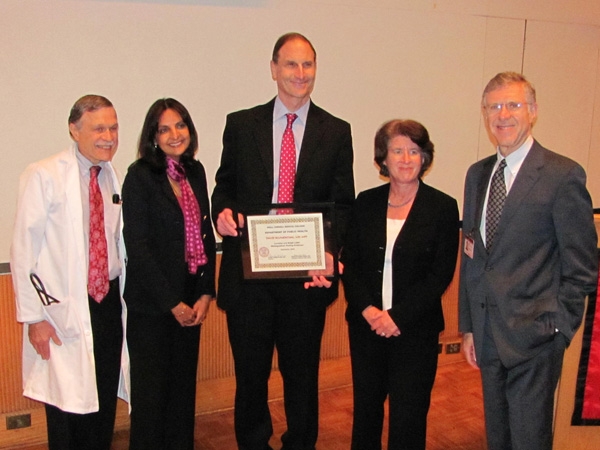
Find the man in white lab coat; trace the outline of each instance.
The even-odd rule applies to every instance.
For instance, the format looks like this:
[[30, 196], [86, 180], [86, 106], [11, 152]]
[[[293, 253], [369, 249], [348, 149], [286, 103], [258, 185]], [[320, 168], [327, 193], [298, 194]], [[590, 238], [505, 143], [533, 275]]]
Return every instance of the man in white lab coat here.
[[[69, 132], [74, 142], [67, 150], [32, 164], [21, 174], [17, 210], [11, 252], [11, 269], [17, 305], [17, 321], [24, 323], [23, 374], [24, 395], [45, 403], [50, 450], [81, 449], [110, 450], [118, 396], [128, 400], [128, 360], [125, 339], [126, 310], [121, 296], [125, 273], [125, 252], [121, 232], [120, 182], [110, 162], [118, 147], [118, 121], [112, 103], [102, 96], [87, 95], [75, 102], [69, 117]], [[97, 242], [107, 242], [98, 249]]]

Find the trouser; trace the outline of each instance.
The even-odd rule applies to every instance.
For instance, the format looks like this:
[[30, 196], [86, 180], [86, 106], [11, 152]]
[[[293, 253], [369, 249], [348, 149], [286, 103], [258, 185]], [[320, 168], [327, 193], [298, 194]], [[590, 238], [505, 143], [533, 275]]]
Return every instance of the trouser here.
[[97, 412], [85, 414], [78, 414], [63, 411], [53, 405], [45, 404], [48, 433], [48, 440], [49, 450], [110, 450], [114, 428], [120, 371], [123, 336], [123, 330], [121, 318], [122, 308], [119, 291], [119, 282], [118, 278], [110, 282], [110, 289], [103, 301], [99, 303], [90, 297], [88, 298], [93, 336], [95, 369], [96, 373], [96, 387], [98, 392], [99, 408]]

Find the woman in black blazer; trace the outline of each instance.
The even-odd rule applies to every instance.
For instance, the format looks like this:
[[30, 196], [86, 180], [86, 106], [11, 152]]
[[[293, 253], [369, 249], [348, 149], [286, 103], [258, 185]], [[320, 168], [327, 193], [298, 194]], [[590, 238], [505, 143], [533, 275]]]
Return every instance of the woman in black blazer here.
[[346, 316], [348, 320], [354, 391], [354, 415], [352, 437], [352, 450], [380, 450], [385, 398], [389, 396], [389, 433], [388, 450], [411, 449], [425, 449], [426, 435], [426, 420], [437, 367], [439, 333], [445, 328], [440, 298], [453, 278], [458, 248], [459, 220], [456, 200], [422, 182], [421, 178], [433, 161], [434, 148], [427, 131], [420, 123], [409, 120], [394, 120], [382, 125], [375, 137], [375, 160], [383, 176], [389, 178], [390, 183], [360, 193], [356, 200], [342, 257], [344, 268], [343, 280], [348, 306]]
[[153, 104], [147, 114], [140, 137], [137, 161], [130, 166], [122, 190], [123, 200], [124, 236], [128, 260], [124, 297], [128, 308], [127, 335], [131, 369], [131, 418], [130, 449], [193, 449], [196, 381], [199, 348], [200, 326], [206, 317], [210, 303], [215, 295], [215, 240], [211, 223], [205, 171], [201, 163], [193, 158], [197, 149], [198, 137], [192, 120], [184, 105], [173, 99], [160, 99]]

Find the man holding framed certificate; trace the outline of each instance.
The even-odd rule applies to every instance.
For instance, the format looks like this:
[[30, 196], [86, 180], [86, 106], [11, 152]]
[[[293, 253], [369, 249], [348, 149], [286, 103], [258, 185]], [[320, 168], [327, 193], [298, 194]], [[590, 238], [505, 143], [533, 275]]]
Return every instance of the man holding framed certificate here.
[[278, 351], [279, 366], [284, 382], [285, 408], [288, 428], [282, 437], [283, 449], [315, 449], [318, 431], [318, 374], [321, 338], [325, 320], [326, 307], [337, 297], [336, 254], [341, 245], [350, 208], [354, 200], [353, 153], [350, 125], [316, 106], [310, 99], [316, 72], [316, 52], [308, 39], [297, 33], [287, 33], [276, 42], [270, 66], [273, 80], [277, 82], [278, 96], [269, 103], [228, 115], [223, 137], [223, 152], [212, 199], [214, 220], [217, 230], [223, 238], [223, 254], [219, 277], [218, 306], [226, 311], [229, 335], [235, 363], [236, 378], [235, 429], [239, 449], [268, 450], [272, 427], [268, 404], [268, 384], [274, 348]]

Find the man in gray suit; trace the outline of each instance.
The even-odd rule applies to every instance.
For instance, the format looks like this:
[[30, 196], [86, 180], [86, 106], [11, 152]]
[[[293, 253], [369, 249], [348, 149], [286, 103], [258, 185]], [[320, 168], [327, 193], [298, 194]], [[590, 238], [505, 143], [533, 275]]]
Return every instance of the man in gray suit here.
[[486, 86], [482, 99], [482, 111], [491, 135], [497, 143], [497, 153], [472, 165], [466, 176], [463, 218], [463, 249], [460, 281], [459, 328], [463, 335], [463, 349], [468, 363], [481, 370], [487, 439], [489, 450], [522, 450], [551, 449], [554, 393], [561, 371], [564, 351], [581, 323], [586, 296], [595, 290], [597, 279], [597, 242], [590, 196], [585, 187], [586, 176], [582, 167], [573, 161], [543, 148], [531, 135], [538, 109], [533, 86], [519, 73], [506, 72], [496, 75]]

